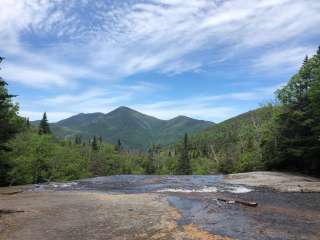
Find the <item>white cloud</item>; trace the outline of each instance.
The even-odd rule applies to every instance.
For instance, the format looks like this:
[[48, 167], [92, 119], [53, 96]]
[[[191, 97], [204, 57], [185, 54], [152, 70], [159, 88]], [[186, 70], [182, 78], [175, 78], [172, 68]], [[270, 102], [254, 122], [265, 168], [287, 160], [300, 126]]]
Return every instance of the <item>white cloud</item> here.
[[[320, 2], [312, 0], [253, 0], [249, 2], [245, 0], [231, 0], [227, 1], [209, 0], [170, 1], [166, 0], [159, 0], [120, 2], [91, 1], [31, 0], [3, 0], [0, 9], [0, 43], [4, 46], [2, 50], [11, 54], [19, 60], [20, 68], [28, 68], [38, 72], [48, 71], [47, 78], [53, 85], [62, 86], [60, 76], [52, 76], [52, 69], [39, 67], [35, 64], [26, 66], [26, 53], [35, 50], [28, 47], [29, 41], [23, 36], [30, 35], [42, 44], [34, 55], [38, 55], [49, 64], [58, 62], [62, 65], [69, 67], [75, 72], [85, 69], [102, 81], [120, 78], [140, 72], [155, 70], [162, 73], [177, 74], [187, 71], [197, 71], [208, 63], [233, 56], [240, 52], [258, 48], [267, 45], [275, 46], [292, 40], [292, 48], [304, 48], [296, 42], [296, 38], [308, 33], [308, 37], [319, 36], [318, 28], [320, 21]], [[78, 74], [69, 74], [61, 76], [67, 81], [80, 79]], [[212, 53], [209, 57], [195, 57], [196, 52], [204, 50]], [[29, 82], [22, 79], [18, 81], [28, 85]], [[83, 9], [89, 17], [83, 17]], [[28, 57], [27, 62], [37, 59]], [[48, 42], [40, 42], [44, 37]]]
[[[130, 1], [26, 0], [2, 0], [0, 6], [0, 53], [8, 58], [3, 70], [4, 77], [9, 81], [14, 81], [35, 88], [46, 88], [63, 94], [42, 100], [41, 110], [46, 106], [59, 116], [57, 109], [64, 111], [66, 115], [75, 112], [107, 111], [115, 106], [128, 103], [140, 110], [165, 118], [181, 114], [193, 116], [208, 116], [225, 118], [235, 114], [234, 107], [214, 106], [215, 102], [224, 100], [243, 101], [257, 101], [270, 95], [270, 89], [257, 89], [250, 91], [209, 96], [193, 97], [192, 101], [184, 100], [156, 101], [152, 104], [136, 105], [133, 100], [143, 92], [151, 93], [160, 87], [145, 81], [137, 84], [117, 85], [113, 81], [123, 80], [127, 77], [142, 72], [155, 71], [161, 74], [179, 74], [190, 71], [196, 72], [213, 63], [217, 64], [247, 53], [262, 53], [251, 65], [259, 71], [274, 68], [292, 68], [300, 65], [303, 56], [315, 47], [307, 45], [306, 40], [319, 37], [320, 11], [320, 1], [314, 0], [187, 0], [134, 0]], [[113, 85], [105, 90], [93, 88], [74, 95], [75, 90], [97, 85], [99, 81]], [[36, 115], [35, 111], [29, 106], [30, 114]], [[84, 11], [87, 17], [83, 17]]]
[[58, 113], [61, 109], [65, 114], [60, 116], [63, 116], [71, 113], [76, 114], [80, 112], [90, 113], [91, 112], [108, 112], [121, 105], [129, 105], [138, 97], [142, 95], [147, 96], [152, 94], [155, 92], [159, 92], [167, 88], [161, 85], [148, 83], [141, 81], [134, 85], [121, 85], [117, 84], [111, 85], [105, 90], [101, 88], [95, 87], [83, 90], [82, 92], [78, 90], [75, 91], [71, 94], [62, 94], [50, 97], [33, 97], [30, 99], [17, 99], [22, 102], [21, 107], [24, 113], [31, 113], [30, 119], [35, 120], [34, 116], [38, 117], [38, 111], [34, 111], [33, 109], [41, 109], [40, 113], [46, 111], [49, 113], [53, 112], [57, 116], [53, 119], [58, 119]]
[[[62, 112], [60, 111], [58, 112], [51, 111], [47, 113], [49, 122], [56, 122], [62, 119], [65, 119], [74, 115], [78, 113], [74, 112]], [[42, 118], [44, 111], [43, 112], [39, 111], [20, 111], [19, 114], [21, 116], [29, 118], [31, 120], [39, 120]]]
[[[237, 107], [240, 102], [273, 100], [273, 92], [281, 86], [279, 85], [271, 86], [263, 88], [256, 88], [249, 91], [239, 92], [235, 92], [226, 94], [209, 96], [195, 96], [187, 98], [177, 99], [161, 100], [150, 103], [138, 104], [133, 101], [142, 94], [145, 96], [150, 95], [155, 91], [163, 90], [163, 86], [151, 85], [145, 85], [142, 81], [141, 85], [125, 87], [116, 85], [111, 88], [109, 92], [96, 88], [88, 89], [81, 93], [61, 95], [55, 97], [40, 99], [34, 101], [30, 101], [27, 105], [23, 106], [25, 117], [30, 112], [30, 119], [34, 120], [38, 119], [41, 112], [47, 111], [49, 115], [53, 115], [51, 122], [60, 120], [66, 116], [74, 115], [80, 112], [90, 113], [91, 112], [101, 112], [106, 113], [122, 105], [126, 105], [144, 113], [163, 119], [170, 119], [180, 115], [184, 115], [200, 119], [211, 120], [219, 122], [238, 114], [245, 110]], [[35, 107], [43, 110], [39, 112], [31, 110]], [[60, 109], [65, 109], [60, 115], [58, 114]]]
[[295, 69], [302, 64], [305, 56], [307, 55], [311, 56], [316, 52], [316, 48], [314, 47], [288, 47], [290, 48], [278, 49], [274, 49], [265, 53], [255, 61], [255, 66], [259, 69], [266, 70], [279, 69], [279, 68], [283, 70], [288, 69]]
[[[235, 92], [221, 95], [205, 96], [199, 96], [191, 97], [186, 99], [174, 100], [160, 101], [149, 104], [141, 104], [131, 105], [133, 108], [145, 113], [155, 116], [159, 118], [168, 119], [181, 115], [202, 119], [211, 120], [218, 122], [227, 119], [243, 112], [245, 110], [236, 107], [240, 102], [253, 101], [268, 101], [273, 99], [274, 93], [281, 85], [277, 85], [261, 88], [256, 88], [249, 91], [241, 92]], [[220, 106], [222, 101], [224, 106]], [[229, 100], [229, 103], [224, 102]]]
[[62, 105], [68, 103], [66, 104], [72, 105], [76, 103], [83, 102], [85, 102], [93, 98], [96, 98], [101, 97], [106, 95], [106, 92], [101, 89], [91, 89], [79, 94], [70, 95], [72, 94], [60, 95], [51, 98], [47, 98], [41, 101], [41, 104], [55, 106], [59, 104], [61, 104]]
[[159, 108], [152, 108], [141, 106], [137, 106], [137, 110], [143, 113], [162, 119], [171, 119], [178, 116], [182, 115], [198, 119], [208, 120], [212, 121], [217, 122], [227, 119], [240, 113], [240, 110], [232, 107], [221, 107], [199, 106], [193, 106], [187, 105], [183, 107]]
[[54, 85], [60, 87], [65, 87], [65, 86], [70, 84], [71, 82], [64, 78], [61, 74], [52, 72], [44, 69], [32, 68], [25, 66], [10, 64], [6, 64], [5, 68], [4, 68], [3, 72], [5, 79], [9, 79], [10, 81], [17, 82], [37, 88], [49, 87], [50, 85]]

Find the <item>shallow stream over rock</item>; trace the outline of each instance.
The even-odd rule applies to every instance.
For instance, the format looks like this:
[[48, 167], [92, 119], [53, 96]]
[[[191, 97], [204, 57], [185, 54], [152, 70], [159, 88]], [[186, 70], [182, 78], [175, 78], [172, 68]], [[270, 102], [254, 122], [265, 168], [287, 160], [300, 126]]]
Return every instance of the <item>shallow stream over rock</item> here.
[[[109, 194], [158, 194], [166, 198], [168, 202], [178, 210], [182, 216], [178, 223], [182, 226], [189, 224], [198, 226], [205, 231], [234, 239], [285, 240], [298, 239], [319, 240], [320, 218], [320, 193], [280, 192], [264, 187], [255, 187], [238, 184], [227, 183], [222, 175], [200, 176], [154, 176], [132, 175], [120, 175], [116, 176], [99, 177], [63, 183], [53, 183], [34, 185], [31, 191], [84, 191], [103, 192]], [[259, 206], [251, 207], [237, 204], [235, 200], [251, 202], [256, 202]], [[228, 199], [232, 201], [222, 201], [218, 199]]]
[[36, 189], [40, 190], [60, 190], [64, 191], [68, 190], [101, 191], [110, 193], [146, 193], [150, 192], [169, 193], [200, 193], [221, 192], [244, 193], [252, 192], [254, 188], [236, 184], [225, 183], [223, 180], [223, 175], [199, 176], [155, 176], [133, 175], [117, 175], [115, 176], [111, 176], [91, 178], [77, 181], [62, 183], [52, 183], [35, 185]]

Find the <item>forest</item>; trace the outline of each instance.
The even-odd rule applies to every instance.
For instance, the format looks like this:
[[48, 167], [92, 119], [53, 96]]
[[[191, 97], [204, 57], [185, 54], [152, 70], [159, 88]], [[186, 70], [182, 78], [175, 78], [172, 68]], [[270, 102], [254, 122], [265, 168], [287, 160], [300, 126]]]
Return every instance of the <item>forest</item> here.
[[[291, 78], [286, 85], [275, 93], [275, 101], [256, 110], [248, 112], [218, 124], [212, 125], [198, 133], [190, 134], [186, 133], [181, 141], [167, 146], [155, 145], [150, 146], [148, 151], [139, 151], [123, 147], [120, 139], [115, 146], [105, 142], [97, 136], [93, 136], [88, 140], [83, 140], [80, 134], [73, 139], [60, 139], [52, 135], [49, 122], [50, 116], [44, 113], [39, 126], [33, 126], [28, 119], [19, 116], [19, 105], [14, 102], [14, 95], [8, 92], [6, 79], [0, 79], [0, 186], [36, 183], [52, 181], [65, 181], [95, 176], [122, 174], [199, 174], [232, 173], [259, 170], [271, 170], [296, 171], [313, 175], [320, 175], [320, 46], [318, 52], [310, 58], [306, 57], [298, 73]], [[5, 59], [0, 58], [0, 63]]]

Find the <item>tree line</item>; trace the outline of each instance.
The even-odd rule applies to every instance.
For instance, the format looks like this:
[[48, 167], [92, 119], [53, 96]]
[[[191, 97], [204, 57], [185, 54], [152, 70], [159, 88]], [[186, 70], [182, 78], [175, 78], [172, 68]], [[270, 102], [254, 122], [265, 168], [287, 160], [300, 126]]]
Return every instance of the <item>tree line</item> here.
[[83, 141], [80, 135], [72, 139], [65, 140], [57, 139], [51, 132], [47, 114], [45, 112], [38, 127], [32, 126], [27, 118], [18, 116], [19, 106], [11, 100], [16, 96], [8, 93], [6, 81], [0, 77], [0, 185], [36, 183], [50, 181], [70, 180], [95, 176], [121, 174], [210, 174], [220, 172], [227, 173], [260, 170], [284, 170], [297, 171], [320, 176], [320, 46], [317, 52], [312, 58], [306, 57], [298, 73], [293, 76], [285, 86], [276, 92], [276, 102], [213, 126], [199, 133], [190, 136], [186, 133], [182, 141], [169, 146], [152, 145], [147, 152], [135, 151], [123, 147], [120, 138], [116, 145], [106, 143], [98, 136], [92, 136], [89, 142]]
[[[124, 174], [174, 174], [179, 173], [176, 159], [165, 155], [163, 149], [159, 146], [152, 146], [148, 153], [124, 149], [120, 140], [114, 145], [103, 142], [102, 137], [94, 136], [88, 141], [83, 141], [80, 134], [73, 139], [63, 140], [57, 138], [52, 134], [49, 123], [47, 113], [44, 113], [38, 127], [31, 125], [29, 119], [18, 116], [19, 106], [11, 100], [16, 96], [8, 93], [7, 87], [7, 83], [4, 79], [0, 78], [0, 186], [22, 184], [37, 183], [53, 181], [65, 181], [82, 178], [105, 175]], [[186, 172], [180, 172], [186, 174], [191, 173], [190, 169]], [[0, 58], [1, 63], [4, 58]]]
[[200, 164], [200, 168], [208, 173], [217, 172], [231, 173], [260, 170], [275, 170], [296, 171], [309, 174], [320, 175], [320, 62], [320, 46], [317, 52], [312, 58], [306, 57], [298, 73], [293, 76], [284, 87], [276, 91], [275, 95], [276, 97], [275, 102], [266, 105], [258, 109], [241, 115], [211, 127], [200, 133], [191, 136], [189, 154], [192, 161], [203, 162], [207, 165]]

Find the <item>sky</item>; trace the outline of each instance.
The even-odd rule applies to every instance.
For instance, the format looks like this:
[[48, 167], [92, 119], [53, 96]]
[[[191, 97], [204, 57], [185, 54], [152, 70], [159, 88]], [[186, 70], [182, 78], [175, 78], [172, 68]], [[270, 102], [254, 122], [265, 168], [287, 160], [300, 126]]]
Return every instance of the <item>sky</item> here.
[[312, 56], [320, 44], [320, 0], [105, 0], [1, 0], [0, 9], [0, 55], [5, 57], [0, 74], [8, 83], [9, 92], [19, 96], [14, 100], [19, 102], [21, 115], [26, 116], [33, 120], [40, 119], [43, 113], [47, 112], [49, 121], [54, 122], [79, 113], [102, 112], [106, 113], [120, 106], [126, 106], [161, 119], [169, 119], [179, 115], [219, 122], [260, 106], [274, 100], [274, 92], [288, 81], [293, 74], [297, 72], [306, 55]]

